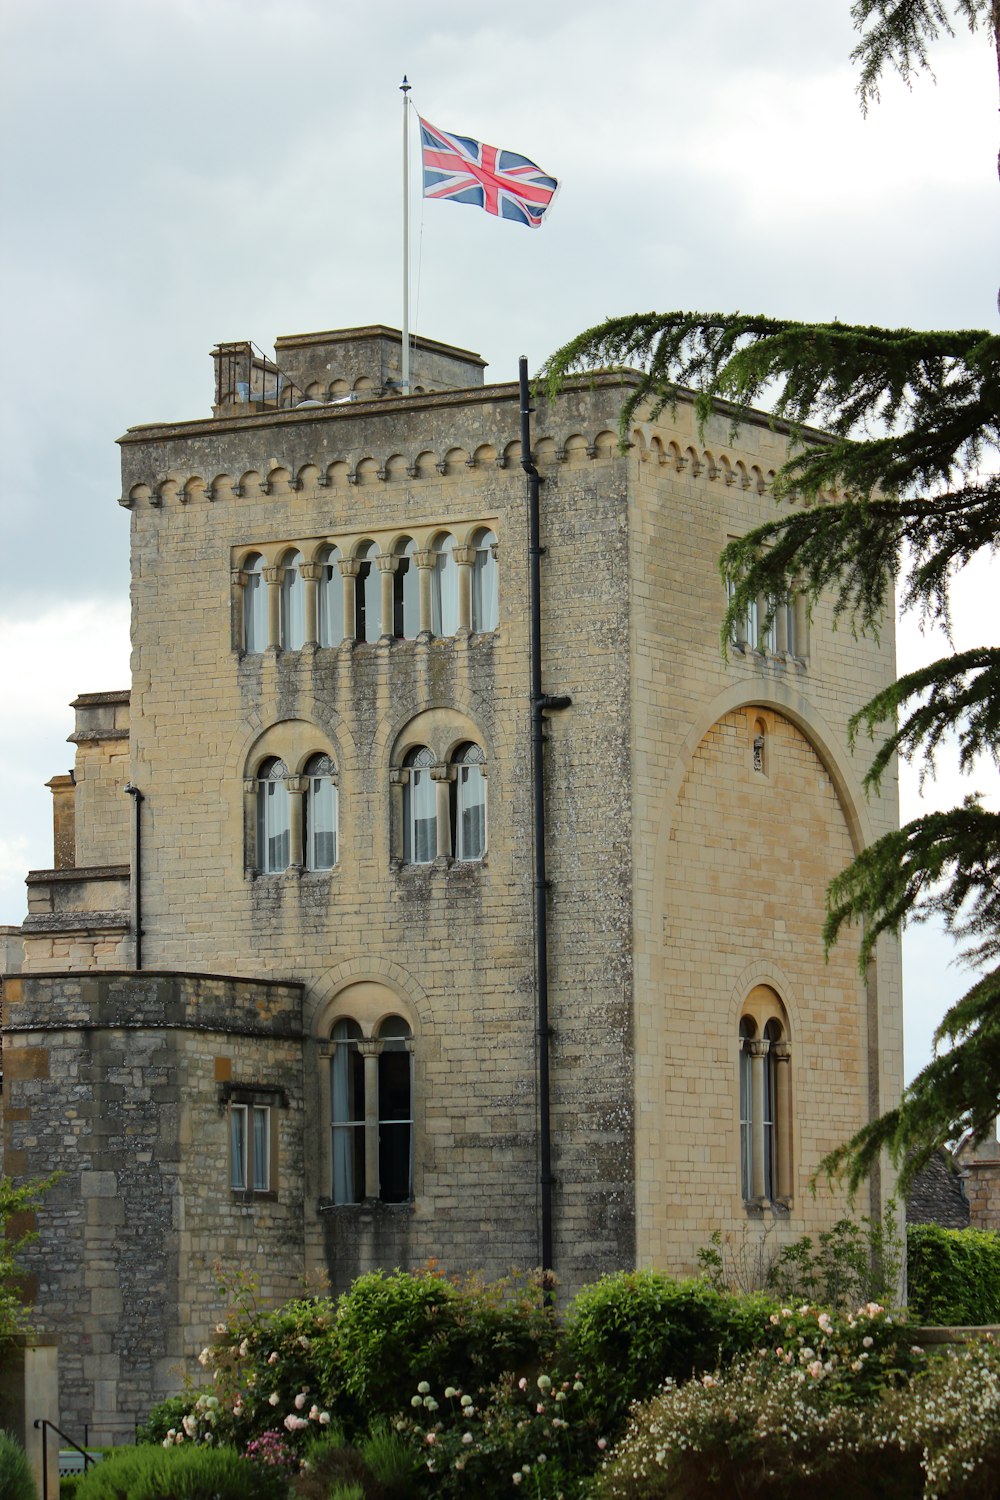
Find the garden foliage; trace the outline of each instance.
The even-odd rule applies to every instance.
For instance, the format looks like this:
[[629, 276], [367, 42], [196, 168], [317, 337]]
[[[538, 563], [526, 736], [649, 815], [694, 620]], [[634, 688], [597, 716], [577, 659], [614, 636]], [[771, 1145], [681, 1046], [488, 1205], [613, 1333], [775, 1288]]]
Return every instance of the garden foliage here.
[[77, 1488], [77, 1500], [285, 1500], [288, 1484], [286, 1475], [270, 1467], [253, 1463], [232, 1448], [189, 1444], [183, 1447], [141, 1446], [116, 1449], [89, 1469]]
[[927, 1224], [910, 1226], [908, 1230], [908, 1297], [910, 1316], [917, 1322], [924, 1324], [974, 1326], [1000, 1323], [1000, 1234], [973, 1229], [954, 1230]]
[[23, 1448], [10, 1434], [0, 1431], [0, 1497], [4, 1500], [37, 1500], [37, 1491], [29, 1464]]

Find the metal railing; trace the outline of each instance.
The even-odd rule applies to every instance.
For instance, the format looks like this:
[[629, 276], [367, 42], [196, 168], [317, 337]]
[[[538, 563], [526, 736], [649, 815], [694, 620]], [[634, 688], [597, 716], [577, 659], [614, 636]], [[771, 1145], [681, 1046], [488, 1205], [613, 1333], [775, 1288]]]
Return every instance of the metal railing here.
[[48, 1500], [49, 1491], [48, 1484], [48, 1442], [47, 1433], [50, 1428], [64, 1442], [83, 1456], [85, 1471], [98, 1460], [78, 1444], [53, 1422], [48, 1419], [34, 1419], [33, 1428], [41, 1431], [42, 1443], [42, 1492], [44, 1500]]

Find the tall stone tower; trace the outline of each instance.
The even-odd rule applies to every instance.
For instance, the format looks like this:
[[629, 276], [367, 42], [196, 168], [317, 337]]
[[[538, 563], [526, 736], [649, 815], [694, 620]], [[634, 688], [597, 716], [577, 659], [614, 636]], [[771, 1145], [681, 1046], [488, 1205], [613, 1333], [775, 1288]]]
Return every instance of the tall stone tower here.
[[[76, 699], [76, 775], [54, 779], [56, 867], [28, 875], [29, 914], [3, 987], [7, 1170], [64, 1173], [38, 1217], [38, 1325], [62, 1337], [64, 1420], [106, 1430], [170, 1390], [218, 1315], [212, 1262], [253, 1268], [267, 1297], [297, 1293], [304, 1273], [323, 1269], [338, 1288], [365, 1269], [439, 1262], [492, 1275], [540, 1261], [526, 521], [516, 385], [483, 385], [483, 360], [463, 349], [415, 339], [411, 393], [401, 393], [399, 332], [373, 327], [278, 339], [273, 362], [247, 344], [218, 345], [211, 417], [130, 429], [120, 441], [132, 550], [132, 687]], [[896, 1097], [902, 1080], [899, 957], [885, 942], [865, 982], [846, 942], [825, 963], [820, 936], [827, 881], [897, 818], [894, 785], [872, 802], [860, 792], [867, 751], [846, 750], [847, 716], [893, 674], [892, 647], [834, 632], [830, 610], [786, 600], [765, 633], [765, 600], [719, 652], [726, 591], [716, 563], [723, 544], [773, 514], [772, 476], [786, 455], [787, 433], [762, 416], [732, 441], [724, 415], [699, 434], [690, 402], [636, 426], [623, 453], [616, 432], [628, 373], [573, 383], [534, 414], [533, 457], [542, 478], [542, 672], [545, 691], [572, 699], [547, 721], [545, 754], [554, 1268], [566, 1292], [610, 1269], [641, 1264], [689, 1273], [714, 1229], [783, 1241], [829, 1225], [844, 1205], [806, 1189], [821, 1156]]]

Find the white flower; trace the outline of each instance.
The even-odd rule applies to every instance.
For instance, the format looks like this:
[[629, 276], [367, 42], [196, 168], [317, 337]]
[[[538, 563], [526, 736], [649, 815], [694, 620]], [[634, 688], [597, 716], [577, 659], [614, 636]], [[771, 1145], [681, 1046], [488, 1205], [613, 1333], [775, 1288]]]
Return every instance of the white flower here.
[[215, 1330], [217, 1334], [224, 1334], [226, 1331], [226, 1326], [224, 1322], [220, 1322], [215, 1325]]
[[863, 1339], [862, 1342], [864, 1348], [867, 1349], [872, 1348], [874, 1340], [871, 1336], [866, 1335]]
[[317, 1405], [313, 1404], [309, 1413], [309, 1419], [316, 1422], [320, 1416], [320, 1411]]
[[542, 1374], [538, 1376], [536, 1383], [539, 1390], [543, 1392], [547, 1392], [551, 1388], [552, 1382], [550, 1377], [546, 1374]]
[[278, 1392], [272, 1392], [268, 1399], [269, 1403], [272, 1407], [277, 1406], [280, 1398]]
[[460, 1403], [463, 1408], [470, 1408], [473, 1404], [473, 1398], [467, 1394], [460, 1397]]
[[331, 1420], [329, 1412], [325, 1411], [322, 1411], [319, 1416], [319, 1423], [322, 1425], [329, 1425]]
[[244, 1338], [241, 1342], [238, 1350], [240, 1357], [244, 1358], [248, 1355], [249, 1345], [248, 1339]]
[[308, 1350], [310, 1347], [310, 1339], [304, 1335], [300, 1335], [298, 1339], [298, 1343], [304, 1350]]
[[515, 1485], [519, 1485], [522, 1481], [522, 1475], [520, 1471], [517, 1471], [512, 1474], [512, 1483]]
[[419, 1395], [414, 1395], [411, 1399], [411, 1407], [416, 1408], [422, 1407], [423, 1401]]
[[420, 1395], [427, 1395], [430, 1391], [430, 1384], [426, 1381], [422, 1381], [418, 1383], [417, 1390]]
[[446, 1386], [444, 1393], [446, 1399], [453, 1399], [458, 1393], [457, 1389], [452, 1386]]
[[182, 1419], [182, 1426], [186, 1435], [193, 1438], [197, 1429], [197, 1417], [192, 1413], [188, 1413]]
[[273, 1351], [269, 1356], [267, 1361], [268, 1365], [272, 1366], [278, 1363], [279, 1357], [278, 1352]]
[[198, 1361], [204, 1368], [211, 1362], [212, 1354], [210, 1348], [207, 1347], [203, 1348], [198, 1357]]
[[473, 1443], [473, 1434], [468, 1431], [463, 1434], [462, 1443], [467, 1445]]

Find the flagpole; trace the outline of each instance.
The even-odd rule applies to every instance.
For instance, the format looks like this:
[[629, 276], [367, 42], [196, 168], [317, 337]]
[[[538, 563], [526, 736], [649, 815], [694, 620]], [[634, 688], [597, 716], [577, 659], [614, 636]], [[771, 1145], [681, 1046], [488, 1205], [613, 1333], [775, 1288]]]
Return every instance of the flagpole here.
[[409, 193], [408, 96], [411, 87], [405, 75], [400, 88], [403, 95], [403, 238], [402, 242], [403, 268], [402, 361], [401, 382], [404, 395], [409, 393], [410, 385], [409, 304]]

